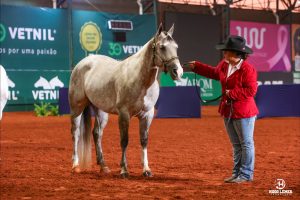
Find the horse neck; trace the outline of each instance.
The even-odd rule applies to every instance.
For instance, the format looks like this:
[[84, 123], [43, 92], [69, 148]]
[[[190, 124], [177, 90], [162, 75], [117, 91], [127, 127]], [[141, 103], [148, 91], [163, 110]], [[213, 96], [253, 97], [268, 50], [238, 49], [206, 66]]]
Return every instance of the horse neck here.
[[149, 42], [145, 44], [141, 50], [134, 56], [135, 58], [140, 60], [140, 62], [137, 66], [136, 65], [134, 70], [137, 70], [139, 74], [140, 80], [144, 86], [149, 87], [156, 81], [158, 73], [158, 68], [154, 63], [153, 49], [152, 47], [154, 40], [154, 38], [152, 38]]

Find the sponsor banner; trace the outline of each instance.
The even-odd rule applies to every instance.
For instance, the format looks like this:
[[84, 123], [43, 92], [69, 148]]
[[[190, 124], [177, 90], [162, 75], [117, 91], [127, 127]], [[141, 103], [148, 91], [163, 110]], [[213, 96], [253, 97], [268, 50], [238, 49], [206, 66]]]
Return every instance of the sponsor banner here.
[[296, 84], [300, 84], [300, 72], [297, 72], [293, 73], [293, 83]]
[[[56, 103], [59, 97], [58, 92], [58, 87], [68, 86], [68, 80], [70, 75], [69, 64], [69, 55], [67, 23], [67, 11], [60, 9], [39, 8], [31, 7], [21, 7], [1, 5], [0, 32], [0, 63], [6, 69], [9, 79], [9, 94], [8, 107], [12, 106], [25, 105], [42, 102]], [[16, 17], [21, 13], [23, 17]]]
[[[34, 69], [43, 70], [56, 70], [69, 69], [68, 33], [66, 28], [67, 26], [67, 11], [60, 9], [37, 8], [31, 7], [18, 7], [1, 5], [0, 32], [0, 49], [1, 63], [7, 71], [9, 69], [30, 70]], [[22, 12], [22, 16], [18, 15]]]
[[249, 62], [253, 64], [256, 67], [257, 71], [265, 72], [274, 71], [291, 72], [291, 64], [290, 57], [291, 59], [290, 29], [289, 25], [282, 25], [262, 23], [258, 23], [238, 21], [230, 21], [230, 33], [234, 35], [239, 35], [245, 38], [249, 47], [253, 49], [254, 53], [248, 58]]
[[[220, 96], [221, 94], [221, 86], [219, 82], [215, 80], [211, 79], [198, 75], [195, 76], [195, 73], [191, 72], [184, 72], [181, 81], [173, 81], [169, 74], [167, 74], [161, 73], [160, 78], [160, 83], [161, 87], [168, 86], [172, 86], [176, 87], [177, 86], [196, 86], [196, 85], [200, 87], [200, 94], [202, 99], [205, 100], [209, 100], [214, 99]], [[195, 92], [197, 92], [196, 89]], [[212, 103], [215, 104], [217, 103]]]
[[292, 24], [292, 29], [291, 33], [292, 41], [292, 58], [294, 65], [294, 70], [298, 72], [300, 72], [300, 24]]
[[12, 72], [8, 71], [7, 73], [9, 80], [8, 84], [9, 86], [9, 99], [8, 103], [11, 105], [24, 104], [31, 104], [35, 103], [44, 102], [57, 103], [59, 96], [59, 88], [67, 87], [69, 83], [70, 73], [69, 71], [62, 71], [58, 72], [48, 71], [16, 71]]
[[[144, 44], [153, 37], [156, 31], [155, 26], [155, 18], [153, 14], [141, 15], [119, 14], [106, 13], [90, 11], [78, 11], [73, 11], [73, 38], [74, 60], [74, 65], [76, 65], [81, 59], [90, 54], [101, 54], [109, 56], [116, 59], [121, 60], [135, 53], [142, 48]], [[109, 29], [108, 20], [123, 20], [132, 22], [133, 30], [113, 30]], [[114, 33], [125, 32], [122, 39], [125, 41], [119, 42], [114, 41]]]
[[[219, 82], [215, 80], [211, 79], [198, 75], [196, 75], [192, 72], [184, 72], [183, 76], [181, 81], [173, 81], [168, 74], [161, 73], [160, 78], [160, 84], [162, 87], [167, 86], [171, 87], [180, 86], [195, 86], [195, 84], [200, 87], [200, 95], [203, 100], [208, 100], [216, 98], [221, 95], [221, 86]], [[259, 72], [258, 75], [258, 82], [257, 80], [258, 85], [276, 85], [287, 84], [300, 83], [300, 73], [294, 73], [294, 74], [286, 72]]]
[[293, 84], [293, 74], [288, 72], [258, 72], [258, 85], [276, 85], [289, 84]]
[[[10, 80], [10, 97], [7, 105], [17, 107], [21, 105], [26, 105], [41, 102], [57, 103], [59, 97], [58, 90], [61, 87], [68, 87], [70, 74], [70, 61], [68, 19], [68, 14], [66, 10], [62, 9], [56, 9], [29, 7], [21, 7], [1, 5], [0, 32], [0, 63], [6, 70]], [[103, 54], [118, 59], [123, 59], [137, 52], [155, 33], [155, 19], [154, 15], [126, 15], [84, 11], [73, 11], [73, 27], [72, 34], [73, 46], [72, 51], [73, 55], [72, 59], [75, 64], [84, 57], [90, 54]], [[122, 42], [115, 42], [113, 38], [114, 34], [108, 27], [108, 21], [113, 19], [131, 20], [133, 24], [133, 29], [126, 31], [126, 41]], [[23, 17], [16, 17], [21, 13]]]

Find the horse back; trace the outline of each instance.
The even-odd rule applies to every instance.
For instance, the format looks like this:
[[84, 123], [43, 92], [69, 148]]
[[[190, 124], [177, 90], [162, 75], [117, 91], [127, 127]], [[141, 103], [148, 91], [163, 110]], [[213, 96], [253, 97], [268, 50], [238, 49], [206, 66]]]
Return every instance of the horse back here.
[[70, 81], [69, 96], [70, 104], [73, 102], [77, 104], [79, 103], [83, 104], [88, 101], [97, 107], [107, 112], [112, 112], [113, 107], [112, 103], [115, 98], [114, 82], [113, 73], [114, 75], [119, 61], [103, 55], [90, 55], [82, 60], [77, 64], [72, 72]]
[[117, 114], [119, 107], [126, 107], [132, 115], [141, 111], [147, 111], [153, 107], [158, 97], [159, 89], [157, 81], [147, 87], [141, 84], [143, 77], [139, 77], [137, 69], [137, 59], [127, 59], [121, 62], [106, 56], [100, 55], [94, 55], [85, 58], [77, 64], [73, 71], [71, 76], [69, 93], [71, 100], [76, 99], [82, 104], [89, 102], [104, 112]]

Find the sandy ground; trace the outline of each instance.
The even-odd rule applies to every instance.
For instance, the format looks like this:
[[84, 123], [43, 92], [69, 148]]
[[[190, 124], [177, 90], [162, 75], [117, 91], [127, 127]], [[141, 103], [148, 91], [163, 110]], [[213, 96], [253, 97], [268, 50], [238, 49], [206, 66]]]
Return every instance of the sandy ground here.
[[[133, 118], [130, 125], [129, 144], [127, 155], [130, 177], [122, 180], [119, 175], [119, 164], [121, 156], [121, 150], [119, 144], [119, 134], [117, 124], [117, 116], [111, 115], [103, 136], [103, 150], [106, 161], [112, 172], [108, 175], [101, 174], [95, 160], [95, 155], [93, 146], [93, 164], [91, 169], [85, 170], [80, 174], [71, 174], [71, 168], [72, 140], [71, 140], [69, 116], [53, 117], [35, 117], [33, 113], [27, 112], [4, 113], [4, 117], [1, 123], [0, 180], [0, 200], [9, 199], [260, 199], [300, 199], [300, 118], [269, 118], [261, 119], [256, 122], [255, 137], [256, 157], [254, 181], [250, 183], [236, 184], [227, 184], [222, 181], [231, 174], [232, 162], [232, 152], [228, 137], [224, 129], [221, 117], [219, 117], [215, 106], [204, 106], [202, 110], [202, 119], [154, 119], [150, 131], [148, 150], [149, 164], [155, 177], [149, 178], [142, 177], [142, 168], [140, 162], [141, 151], [138, 134], [138, 120]], [[273, 196], [269, 194], [269, 190], [276, 190], [275, 181], [280, 178], [285, 180], [285, 190], [292, 190], [292, 195], [286, 196]]]

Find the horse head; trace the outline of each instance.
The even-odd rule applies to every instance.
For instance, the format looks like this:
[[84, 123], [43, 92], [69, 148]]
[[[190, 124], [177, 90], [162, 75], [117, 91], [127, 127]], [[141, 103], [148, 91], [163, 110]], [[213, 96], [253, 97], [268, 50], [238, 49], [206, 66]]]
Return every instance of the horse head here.
[[183, 74], [183, 69], [178, 58], [177, 53], [178, 46], [173, 37], [172, 37], [174, 29], [174, 23], [167, 33], [166, 31], [162, 31], [162, 24], [160, 24], [159, 28], [154, 38], [154, 41], [152, 46], [154, 54], [153, 56], [154, 60], [154, 62], [158, 67], [163, 68], [165, 72], [169, 72], [173, 80], [179, 80]]

